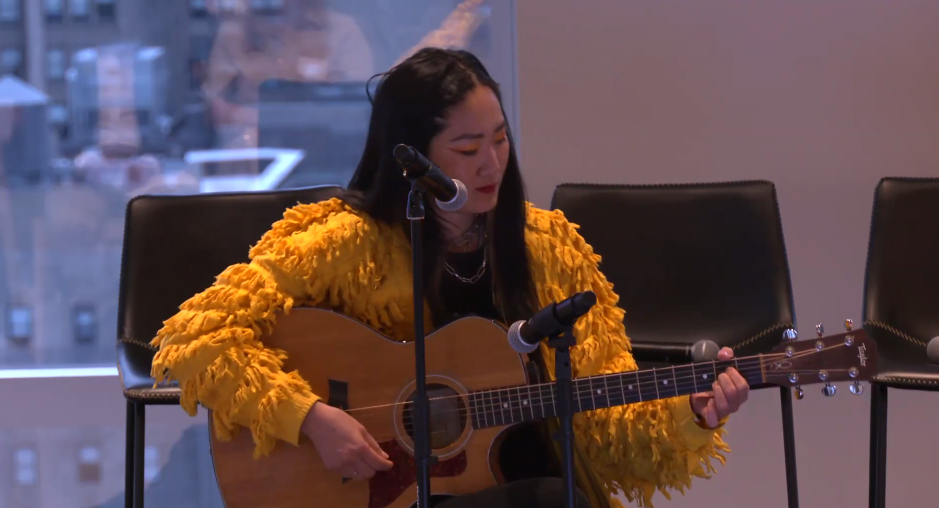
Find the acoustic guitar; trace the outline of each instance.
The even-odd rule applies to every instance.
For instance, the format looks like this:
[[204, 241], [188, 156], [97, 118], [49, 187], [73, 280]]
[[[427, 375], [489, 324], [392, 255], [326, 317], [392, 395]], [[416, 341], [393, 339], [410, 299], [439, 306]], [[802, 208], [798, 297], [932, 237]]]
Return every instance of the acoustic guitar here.
[[[324, 467], [314, 446], [304, 435], [297, 447], [280, 443], [268, 457], [253, 459], [254, 442], [245, 430], [229, 441], [220, 441], [211, 433], [211, 453], [220, 489], [226, 508], [408, 508], [416, 503], [416, 472], [413, 454], [411, 398], [415, 390], [413, 344], [394, 341], [353, 319], [332, 311], [297, 307], [282, 317], [264, 343], [288, 353], [284, 371], [296, 369], [329, 404], [343, 409], [358, 420], [379, 443], [395, 465], [367, 480], [348, 480]], [[528, 359], [508, 347], [505, 328], [485, 318], [462, 318], [428, 335], [425, 341], [427, 384], [430, 401], [432, 453], [439, 459], [431, 470], [431, 495], [458, 495], [498, 485], [502, 480], [497, 461], [500, 437], [510, 425], [555, 417], [555, 384], [533, 380], [526, 366]], [[713, 379], [732, 365], [753, 385], [793, 386], [825, 383], [826, 394], [834, 394], [834, 381], [852, 381], [851, 392], [860, 393], [860, 383], [876, 373], [876, 346], [862, 329], [849, 331], [812, 340], [786, 342], [769, 353], [729, 360], [576, 378], [573, 384], [573, 408], [578, 412], [710, 391]]]

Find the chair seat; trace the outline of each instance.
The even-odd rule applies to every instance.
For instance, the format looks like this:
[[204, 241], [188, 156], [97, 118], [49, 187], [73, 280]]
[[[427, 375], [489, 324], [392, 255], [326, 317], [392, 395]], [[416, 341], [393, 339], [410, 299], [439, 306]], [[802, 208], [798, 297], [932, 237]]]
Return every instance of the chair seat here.
[[118, 365], [125, 397], [130, 400], [145, 402], [149, 404], [178, 404], [181, 396], [181, 390], [176, 382], [167, 383], [154, 388], [155, 380], [150, 375], [150, 367], [155, 351], [149, 344], [127, 340], [123, 340], [118, 343]]
[[894, 388], [930, 391], [939, 391], [939, 364], [931, 363], [926, 356], [925, 347], [909, 341], [890, 331], [878, 327], [866, 326], [866, 332], [878, 343], [878, 374], [874, 376], [873, 381]]

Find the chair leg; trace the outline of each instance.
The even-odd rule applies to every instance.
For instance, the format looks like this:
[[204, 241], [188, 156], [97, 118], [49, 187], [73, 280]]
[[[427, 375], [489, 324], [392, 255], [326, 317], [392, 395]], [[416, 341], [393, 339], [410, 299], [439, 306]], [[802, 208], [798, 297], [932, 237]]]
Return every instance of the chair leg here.
[[144, 403], [136, 403], [134, 408], [135, 412], [134, 422], [135, 426], [134, 436], [135, 438], [133, 463], [134, 461], [134, 508], [144, 508], [144, 476], [145, 470], [144, 466], [145, 444], [145, 407]]
[[887, 403], [888, 387], [877, 383], [871, 383], [870, 449], [869, 482], [869, 508], [885, 508], [885, 504], [887, 425], [888, 407]]
[[784, 451], [788, 501], [788, 508], [798, 508], [799, 504], [797, 469], [795, 445], [792, 391], [787, 387], [780, 387], [781, 406], [783, 425]]
[[133, 508], [134, 492], [134, 474], [135, 470], [134, 466], [135, 448], [135, 404], [127, 399], [126, 429], [125, 446], [125, 497], [124, 508]]

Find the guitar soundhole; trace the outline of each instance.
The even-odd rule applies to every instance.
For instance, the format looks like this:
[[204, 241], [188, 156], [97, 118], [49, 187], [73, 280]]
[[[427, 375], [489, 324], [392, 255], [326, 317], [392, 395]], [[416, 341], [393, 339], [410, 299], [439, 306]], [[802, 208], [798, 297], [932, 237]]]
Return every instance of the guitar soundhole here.
[[[462, 434], [467, 422], [467, 409], [462, 398], [457, 392], [444, 384], [427, 384], [427, 392], [430, 403], [430, 444], [432, 449], [444, 448], [456, 442]], [[414, 430], [413, 423], [414, 413], [412, 404], [408, 404], [403, 414], [405, 432], [414, 440]], [[408, 398], [408, 402], [413, 402], [414, 393]]]

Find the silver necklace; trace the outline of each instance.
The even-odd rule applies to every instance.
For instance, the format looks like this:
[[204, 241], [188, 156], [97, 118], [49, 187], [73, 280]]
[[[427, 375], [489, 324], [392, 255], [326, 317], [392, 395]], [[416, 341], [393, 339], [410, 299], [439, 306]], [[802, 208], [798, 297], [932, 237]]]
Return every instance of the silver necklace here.
[[478, 281], [484, 274], [487, 266], [488, 250], [488, 245], [484, 250], [483, 260], [481, 265], [474, 276], [470, 277], [464, 277], [457, 273], [455, 269], [447, 262], [445, 264], [445, 268], [447, 272], [464, 283], [468, 284], [472, 284]]

